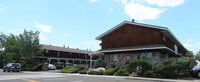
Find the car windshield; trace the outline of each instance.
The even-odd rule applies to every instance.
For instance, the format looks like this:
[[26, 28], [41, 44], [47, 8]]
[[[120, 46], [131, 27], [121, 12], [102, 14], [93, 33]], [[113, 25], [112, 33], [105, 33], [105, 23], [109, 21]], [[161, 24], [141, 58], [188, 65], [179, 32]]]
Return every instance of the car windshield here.
[[8, 64], [7, 65], [7, 66], [11, 66], [13, 64], [10, 63]]

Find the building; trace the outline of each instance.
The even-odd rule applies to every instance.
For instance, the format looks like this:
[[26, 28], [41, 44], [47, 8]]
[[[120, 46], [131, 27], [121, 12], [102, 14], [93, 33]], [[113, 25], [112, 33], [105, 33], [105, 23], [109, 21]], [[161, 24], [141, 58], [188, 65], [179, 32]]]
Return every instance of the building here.
[[101, 41], [101, 49], [96, 52], [104, 54], [104, 60], [107, 65], [111, 64], [115, 64], [119, 67], [124, 65], [127, 61], [131, 61], [132, 60], [137, 59], [140, 54], [144, 53], [151, 56], [158, 56], [161, 58], [159, 59], [164, 59], [178, 56], [183, 55], [181, 54], [185, 55], [185, 51], [186, 49], [184, 47], [169, 29], [165, 27], [163, 27], [151, 25], [139, 23], [137, 23], [133, 21], [125, 21], [112, 28], [99, 36], [96, 39]]
[[57, 62], [63, 62], [65, 64], [80, 64], [85, 65], [88, 69], [89, 67], [90, 61], [91, 63], [94, 62], [98, 57], [99, 56], [95, 56], [93, 57], [88, 54], [93, 53], [94, 53], [93, 51], [89, 50], [83, 50], [76, 48], [78, 49], [75, 49], [63, 46], [64, 47], [55, 46], [50, 44], [50, 45], [41, 44], [41, 49], [44, 49], [43, 56], [41, 56], [39, 57], [42, 63], [43, 62], [48, 62], [50, 64], [55, 64]]

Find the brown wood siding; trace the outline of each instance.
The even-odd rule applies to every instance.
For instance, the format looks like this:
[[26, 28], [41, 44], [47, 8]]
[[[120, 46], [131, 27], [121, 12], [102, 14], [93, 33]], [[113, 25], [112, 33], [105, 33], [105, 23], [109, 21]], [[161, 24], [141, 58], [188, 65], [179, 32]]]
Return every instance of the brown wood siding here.
[[102, 49], [109, 48], [126, 47], [135, 46], [148, 45], [157, 44], [161, 44], [162, 42], [162, 34], [159, 29], [155, 29], [147, 27], [138, 26], [134, 25], [131, 25], [127, 24], [111, 33], [102, 38]]
[[[67, 52], [60, 52], [60, 56], [58, 56], [58, 51], [49, 50], [48, 52], [43, 52], [44, 56], [47, 57], [54, 57], [67, 58], [81, 59], [90, 59], [90, 56], [87, 54], [74, 53], [72, 52], [73, 53]], [[94, 56], [93, 59], [98, 59], [99, 57], [98, 56]]]

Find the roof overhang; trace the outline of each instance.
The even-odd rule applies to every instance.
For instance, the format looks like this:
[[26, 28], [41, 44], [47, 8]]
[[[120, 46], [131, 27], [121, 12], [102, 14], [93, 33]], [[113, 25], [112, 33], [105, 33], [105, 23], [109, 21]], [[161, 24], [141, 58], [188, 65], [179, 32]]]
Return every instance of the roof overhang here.
[[122, 52], [133, 51], [137, 51], [150, 50], [166, 50], [173, 54], [178, 54], [179, 55], [181, 54], [177, 53], [171, 49], [163, 45], [156, 46], [154, 45], [152, 46], [145, 46], [131, 47], [117, 48], [103, 49], [96, 51], [96, 53], [101, 53], [101, 54], [105, 53], [114, 52]]

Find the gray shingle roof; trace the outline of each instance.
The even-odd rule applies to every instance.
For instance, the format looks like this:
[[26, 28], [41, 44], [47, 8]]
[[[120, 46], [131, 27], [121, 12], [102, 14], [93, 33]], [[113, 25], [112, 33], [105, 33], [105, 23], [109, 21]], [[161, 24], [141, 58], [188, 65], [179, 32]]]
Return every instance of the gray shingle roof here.
[[42, 48], [42, 49], [51, 50], [59, 51], [68, 52], [79, 53], [86, 54], [95, 53], [92, 51], [86, 50], [76, 49], [64, 47], [57, 46], [51, 45], [40, 44]]

